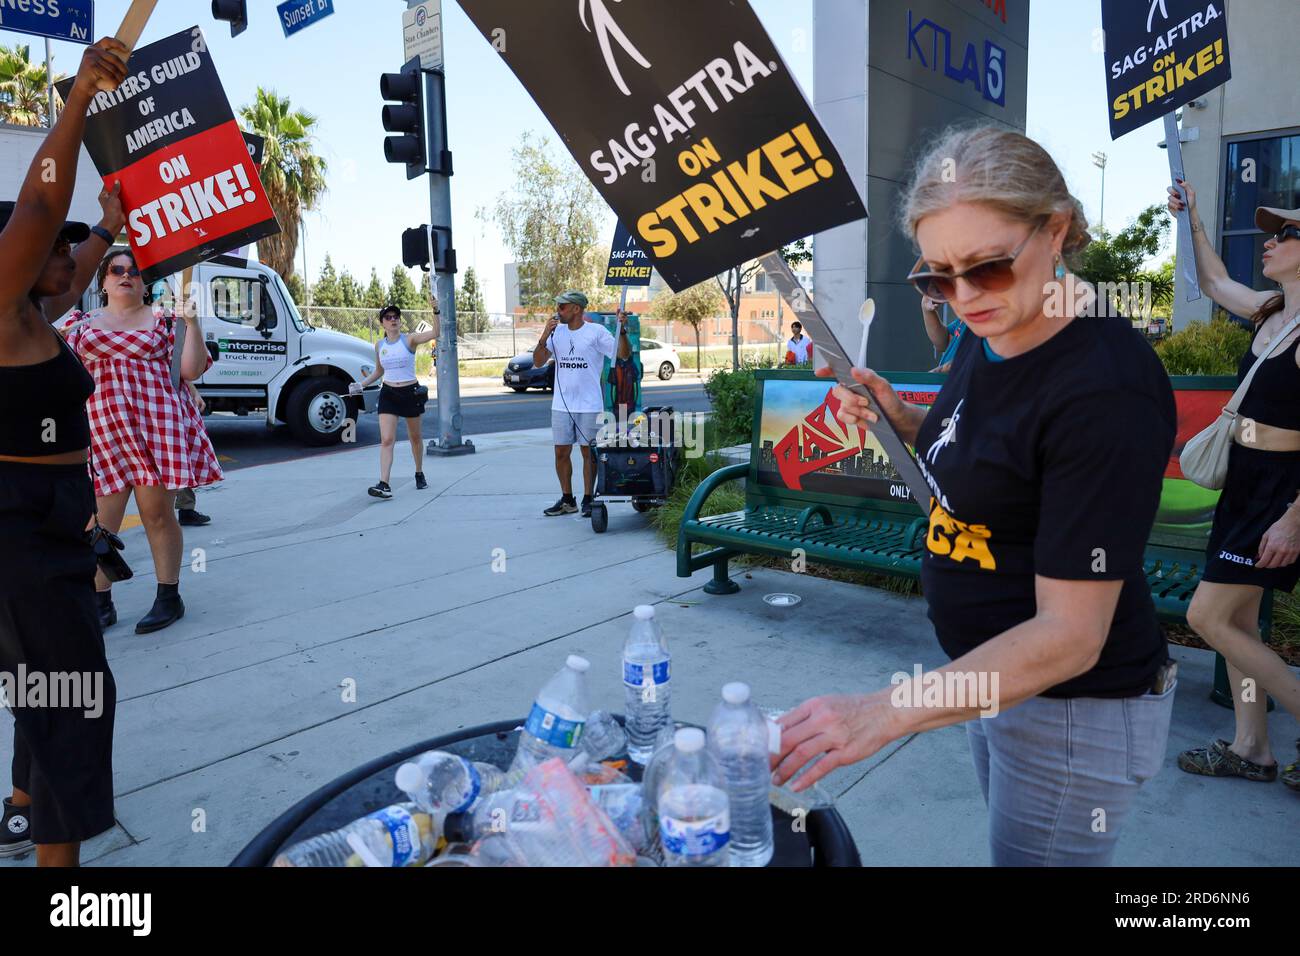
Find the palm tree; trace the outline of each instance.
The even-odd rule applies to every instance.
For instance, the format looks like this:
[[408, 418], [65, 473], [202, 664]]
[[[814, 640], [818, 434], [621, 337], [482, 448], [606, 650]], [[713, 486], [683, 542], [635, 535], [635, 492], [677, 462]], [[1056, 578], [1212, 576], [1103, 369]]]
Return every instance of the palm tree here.
[[[30, 45], [16, 45], [11, 47], [0, 45], [0, 120], [11, 124], [25, 126], [49, 126], [47, 73], [45, 65], [30, 60]], [[63, 76], [55, 76], [57, 82]]]
[[258, 86], [254, 104], [242, 106], [240, 113], [244, 128], [265, 138], [266, 142], [261, 177], [271, 205], [280, 224], [281, 233], [258, 241], [259, 257], [283, 277], [292, 276], [303, 212], [314, 208], [325, 189], [326, 161], [314, 152], [314, 130], [318, 118], [304, 111], [292, 109], [289, 99]]

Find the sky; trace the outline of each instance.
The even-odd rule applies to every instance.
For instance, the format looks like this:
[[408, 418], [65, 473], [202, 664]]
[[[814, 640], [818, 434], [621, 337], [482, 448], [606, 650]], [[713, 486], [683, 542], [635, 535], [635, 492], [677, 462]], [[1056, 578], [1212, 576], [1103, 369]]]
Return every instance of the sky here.
[[[364, 283], [375, 267], [386, 282], [400, 259], [400, 232], [428, 221], [427, 178], [406, 181], [404, 168], [384, 162], [379, 74], [400, 69], [403, 59], [401, 20], [406, 0], [335, 0], [336, 13], [286, 39], [270, 0], [250, 0], [250, 26], [233, 40], [226, 25], [212, 21], [208, 0], [165, 0], [156, 10], [141, 42], [149, 42], [200, 24], [233, 107], [253, 101], [257, 85], [267, 86], [318, 118], [318, 150], [329, 164], [328, 191], [317, 210], [305, 216], [307, 274], [316, 279], [326, 254]], [[1111, 142], [1107, 127], [1103, 58], [1093, 34], [1100, 29], [1100, 0], [1033, 0], [1031, 18], [1027, 132], [1050, 149], [1093, 222], [1097, 219], [1102, 176], [1089, 157], [1099, 149], [1109, 154], [1104, 215], [1112, 231], [1128, 223], [1146, 206], [1163, 200], [1168, 173], [1159, 122]], [[480, 276], [489, 312], [504, 310], [504, 266], [511, 258], [495, 228], [475, 215], [511, 186], [511, 151], [526, 130], [550, 136], [558, 155], [564, 153], [551, 127], [498, 54], [474, 28], [455, 0], [443, 0], [449, 134], [456, 172], [451, 182], [455, 244], [461, 271], [472, 264]], [[811, 96], [813, 85], [812, 0], [750, 0], [753, 7], [805, 91]], [[114, 33], [130, 0], [96, 0], [95, 36]], [[55, 71], [75, 72], [82, 49], [74, 44], [54, 41]], [[0, 43], [33, 41], [33, 57], [43, 55], [42, 40], [0, 32]], [[575, 95], [581, 95], [582, 70], [557, 57], [557, 69], [572, 70]], [[610, 213], [606, 231], [613, 237], [614, 217]]]

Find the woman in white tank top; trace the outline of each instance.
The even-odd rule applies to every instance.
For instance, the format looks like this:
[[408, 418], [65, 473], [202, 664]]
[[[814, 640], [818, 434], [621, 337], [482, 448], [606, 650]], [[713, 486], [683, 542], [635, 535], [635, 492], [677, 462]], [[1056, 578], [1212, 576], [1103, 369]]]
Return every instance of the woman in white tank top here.
[[383, 379], [378, 409], [381, 434], [380, 481], [367, 490], [371, 496], [383, 499], [392, 498], [392, 492], [389, 482], [394, 455], [398, 418], [405, 419], [415, 465], [415, 484], [417, 489], [428, 488], [422, 469], [423, 453], [421, 422], [428, 391], [416, 380], [416, 347], [436, 339], [436, 331], [401, 334], [401, 310], [392, 304], [382, 309], [379, 318], [384, 335], [376, 344], [376, 368], [364, 381], [351, 385], [351, 393], [356, 394], [379, 379]]

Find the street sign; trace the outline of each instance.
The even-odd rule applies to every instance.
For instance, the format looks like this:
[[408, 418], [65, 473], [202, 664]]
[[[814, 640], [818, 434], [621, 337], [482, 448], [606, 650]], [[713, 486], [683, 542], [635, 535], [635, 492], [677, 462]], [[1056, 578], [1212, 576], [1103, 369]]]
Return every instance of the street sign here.
[[287, 0], [277, 6], [277, 15], [286, 38], [334, 13], [333, 0]]
[[619, 221], [613, 242], [605, 279], [605, 286], [649, 286], [651, 282], [652, 263], [645, 252], [639, 247], [627, 228]]
[[0, 0], [0, 30], [16, 32], [85, 44], [92, 44], [94, 0], [31, 0], [27, 2], [7, 2]]
[[426, 0], [407, 10], [403, 15], [404, 58], [408, 60], [419, 56], [421, 63], [421, 71], [440, 70], [444, 67], [441, 0]]

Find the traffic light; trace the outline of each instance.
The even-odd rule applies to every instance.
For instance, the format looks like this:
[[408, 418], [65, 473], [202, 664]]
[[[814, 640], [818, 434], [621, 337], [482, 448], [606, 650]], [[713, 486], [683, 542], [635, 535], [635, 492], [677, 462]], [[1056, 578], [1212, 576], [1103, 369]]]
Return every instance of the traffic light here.
[[418, 267], [425, 271], [430, 271], [430, 256], [428, 230], [427, 225], [404, 230], [402, 237], [402, 263], [408, 268]]
[[405, 64], [400, 73], [386, 73], [381, 75], [380, 84], [381, 95], [385, 100], [397, 102], [384, 105], [382, 113], [383, 128], [388, 132], [402, 134], [386, 137], [384, 145], [385, 161], [407, 165], [407, 179], [416, 178], [428, 172], [425, 139], [425, 101], [423, 75], [420, 69], [420, 60], [417, 56]]
[[237, 36], [247, 28], [247, 0], [212, 0], [211, 7], [213, 17], [219, 21], [229, 22], [231, 27], [231, 37]]

